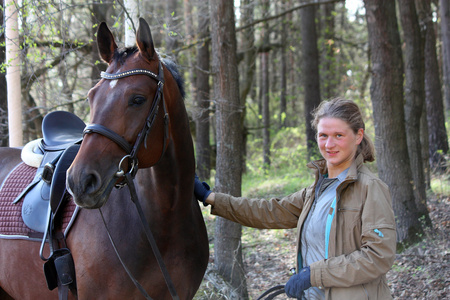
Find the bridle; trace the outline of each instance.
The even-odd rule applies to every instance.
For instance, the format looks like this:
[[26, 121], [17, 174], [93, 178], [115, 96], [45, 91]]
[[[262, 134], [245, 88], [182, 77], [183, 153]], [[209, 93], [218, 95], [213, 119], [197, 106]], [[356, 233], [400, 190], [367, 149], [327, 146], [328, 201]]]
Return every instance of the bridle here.
[[[157, 81], [157, 90], [151, 107], [145, 123], [142, 129], [138, 135], [134, 145], [130, 145], [124, 138], [112, 130], [100, 124], [89, 124], [84, 130], [84, 135], [95, 133], [99, 134], [111, 140], [121, 147], [127, 154], [121, 159], [115, 176], [119, 178], [124, 177], [123, 182], [115, 184], [117, 188], [121, 188], [128, 184], [131, 198], [137, 209], [140, 220], [164, 278], [170, 293], [173, 299], [179, 300], [178, 296], [155, 240], [148, 222], [139, 203], [134, 182], [134, 178], [138, 169], [138, 161], [137, 154], [142, 143], [147, 147], [147, 137], [153, 126], [158, 113], [161, 101], [164, 112], [164, 139], [162, 152], [157, 162], [163, 157], [167, 144], [168, 134], [169, 116], [166, 107], [163, 94], [164, 80], [163, 66], [159, 60], [159, 70], [157, 75], [151, 71], [143, 69], [134, 69], [114, 74], [101, 72], [101, 78], [108, 80], [115, 80], [135, 75], [146, 75]], [[146, 299], [152, 299], [145, 290], [140, 283], [136, 280], [122, 260], [105, 221], [101, 208], [99, 210], [109, 238], [119, 260], [132, 281]], [[126, 173], [122, 167], [122, 164], [127, 158], [129, 162], [129, 167]]]
[[[127, 153], [121, 160], [118, 167], [118, 172], [116, 173], [116, 177], [122, 177], [126, 174], [123, 169], [122, 164], [127, 158], [129, 162], [129, 168], [128, 172], [135, 176], [138, 166], [138, 160], [137, 155], [140, 147], [144, 142], [144, 147], [147, 147], [147, 137], [153, 126], [159, 111], [160, 103], [162, 100], [162, 105], [164, 112], [164, 134], [163, 149], [157, 163], [162, 157], [167, 146], [169, 117], [166, 107], [163, 93], [164, 81], [164, 74], [161, 62], [159, 62], [159, 70], [157, 75], [151, 71], [144, 69], [134, 69], [113, 74], [111, 73], [101, 72], [101, 78], [108, 80], [115, 80], [136, 75], [146, 75], [157, 81], [157, 90], [151, 107], [145, 123], [142, 129], [138, 135], [134, 145], [130, 145], [124, 138], [112, 130], [100, 124], [88, 124], [84, 130], [84, 135], [95, 133], [102, 135], [113, 141], [123, 149]], [[115, 186], [119, 188], [124, 187], [124, 183], [120, 183]]]

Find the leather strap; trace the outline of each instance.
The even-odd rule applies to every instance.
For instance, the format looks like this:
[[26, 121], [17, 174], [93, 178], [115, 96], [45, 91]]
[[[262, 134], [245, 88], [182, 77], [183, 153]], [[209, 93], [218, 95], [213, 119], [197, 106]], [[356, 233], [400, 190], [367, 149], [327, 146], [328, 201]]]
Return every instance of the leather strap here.
[[[130, 173], [125, 173], [125, 179], [128, 185], [131, 199], [135, 205], [142, 225], [153, 252], [160, 268], [169, 291], [171, 295], [173, 300], [178, 300], [180, 299], [177, 293], [161, 254], [159, 250], [155, 240], [148, 222], [144, 214], [141, 206], [138, 199], [133, 179]], [[144, 296], [147, 299], [152, 299], [145, 290], [142, 286], [134, 277], [129, 269], [127, 268], [120, 255], [115, 244], [104, 219], [101, 209], [99, 207], [99, 210], [109, 238], [118, 258], [131, 280]]]
[[130, 153], [132, 149], [132, 147], [126, 140], [116, 133], [108, 128], [102, 125], [98, 124], [88, 124], [84, 130], [84, 135], [86, 134], [95, 133], [100, 134], [108, 138], [113, 141], [121, 147], [126, 153]]

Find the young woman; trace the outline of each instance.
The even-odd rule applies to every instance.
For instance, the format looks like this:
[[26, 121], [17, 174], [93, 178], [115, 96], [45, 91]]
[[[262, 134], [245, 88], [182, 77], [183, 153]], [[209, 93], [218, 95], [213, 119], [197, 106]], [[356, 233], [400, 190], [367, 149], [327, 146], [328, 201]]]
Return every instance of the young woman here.
[[396, 232], [395, 221], [388, 187], [365, 166], [366, 161], [374, 161], [374, 146], [365, 133], [365, 125], [359, 108], [353, 101], [337, 98], [323, 103], [313, 112], [314, 118], [313, 125], [317, 132], [318, 146], [323, 159], [309, 163], [308, 167], [316, 172], [316, 180], [312, 185], [281, 199], [252, 199], [211, 192], [207, 184], [196, 178], [195, 185], [195, 196], [206, 205], [212, 204], [212, 213], [244, 225], [259, 228], [298, 228], [297, 251], [297, 267], [300, 271], [291, 277], [285, 286], [286, 294], [290, 297], [305, 299], [392, 299], [386, 280], [386, 274], [394, 263], [396, 244]]

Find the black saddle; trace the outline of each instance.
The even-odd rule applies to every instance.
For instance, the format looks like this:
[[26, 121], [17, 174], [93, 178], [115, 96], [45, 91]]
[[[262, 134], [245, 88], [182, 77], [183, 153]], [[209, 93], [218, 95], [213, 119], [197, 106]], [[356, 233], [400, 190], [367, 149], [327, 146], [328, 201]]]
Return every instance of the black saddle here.
[[83, 131], [86, 125], [78, 116], [66, 111], [56, 111], [50, 113], [44, 117], [42, 124], [43, 139], [42, 144], [44, 151], [50, 151], [60, 149], [65, 149], [69, 146], [81, 140], [83, 136]]
[[83, 131], [86, 125], [83, 121], [74, 114], [64, 111], [55, 111], [45, 116], [42, 125], [43, 138], [40, 143], [39, 148], [43, 155], [42, 161], [31, 184], [16, 198], [15, 203], [24, 198], [22, 209], [22, 217], [26, 225], [30, 228], [38, 232], [44, 233], [48, 225], [49, 213], [56, 215], [63, 201], [65, 192], [66, 172], [78, 152], [83, 135]]
[[[39, 148], [43, 155], [42, 161], [31, 184], [16, 198], [15, 204], [23, 198], [22, 217], [25, 224], [30, 228], [43, 234], [40, 252], [41, 259], [45, 261], [44, 272], [48, 288], [52, 290], [58, 287], [59, 299], [67, 299], [69, 288], [76, 296], [75, 269], [73, 259], [70, 251], [65, 244], [65, 237], [59, 238], [54, 230], [54, 222], [61, 207], [65, 205], [66, 181], [66, 172], [77, 154], [83, 137], [83, 132], [86, 125], [82, 120], [73, 114], [65, 111], [56, 111], [46, 115], [43, 120], [42, 127], [43, 136]], [[48, 257], [44, 257], [44, 246], [47, 241], [51, 252]]]

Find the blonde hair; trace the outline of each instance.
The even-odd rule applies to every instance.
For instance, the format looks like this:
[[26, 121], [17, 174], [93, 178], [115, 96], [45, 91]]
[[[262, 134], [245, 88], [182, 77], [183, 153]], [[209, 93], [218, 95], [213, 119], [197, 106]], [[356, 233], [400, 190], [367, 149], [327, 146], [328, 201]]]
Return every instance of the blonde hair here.
[[362, 142], [358, 146], [356, 156], [363, 154], [364, 162], [368, 161], [371, 162], [375, 160], [375, 151], [373, 143], [366, 134], [365, 129], [365, 124], [363, 120], [361, 112], [357, 104], [353, 101], [338, 97], [330, 100], [321, 102], [319, 106], [312, 112], [313, 118], [311, 122], [313, 128], [317, 131], [317, 127], [320, 120], [325, 117], [337, 118], [342, 120], [348, 124], [356, 135], [358, 131], [361, 127], [364, 131]]

